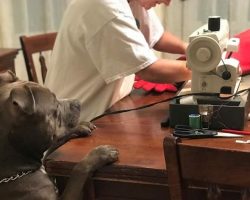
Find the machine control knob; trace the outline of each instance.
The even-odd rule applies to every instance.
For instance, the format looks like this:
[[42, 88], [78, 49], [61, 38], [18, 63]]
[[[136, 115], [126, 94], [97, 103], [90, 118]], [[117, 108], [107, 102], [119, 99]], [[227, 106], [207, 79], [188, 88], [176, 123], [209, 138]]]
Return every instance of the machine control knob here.
[[199, 61], [204, 62], [209, 61], [209, 60], [211, 57], [211, 53], [210, 49], [205, 47], [202, 47], [198, 49], [196, 53], [196, 56]]
[[231, 73], [228, 71], [224, 71], [222, 74], [222, 78], [225, 80], [229, 80], [231, 77]]

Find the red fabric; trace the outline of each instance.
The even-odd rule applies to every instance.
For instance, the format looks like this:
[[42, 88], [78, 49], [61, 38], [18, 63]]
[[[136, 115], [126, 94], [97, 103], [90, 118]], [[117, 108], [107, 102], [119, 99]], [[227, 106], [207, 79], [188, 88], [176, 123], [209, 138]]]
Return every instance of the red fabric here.
[[172, 84], [159, 84], [146, 81], [142, 80], [137, 76], [136, 79], [138, 81], [135, 81], [134, 86], [135, 89], [142, 89], [146, 91], [151, 91], [162, 92], [166, 91], [173, 92], [177, 92], [177, 88]]
[[[142, 89], [146, 91], [153, 91], [158, 92], [160, 93], [165, 91], [172, 92], [176, 92], [178, 91], [177, 87], [173, 84], [164, 84], [154, 83], [146, 81], [145, 81], [141, 79], [137, 76], [135, 77], [134, 88], [137, 89]], [[181, 56], [178, 60], [186, 60], [186, 58], [185, 56]]]
[[233, 37], [240, 38], [240, 41], [239, 48], [238, 52], [233, 52], [231, 56], [231, 57], [239, 60], [241, 69], [242, 71], [242, 75], [250, 74], [250, 29], [247, 30], [242, 32]]

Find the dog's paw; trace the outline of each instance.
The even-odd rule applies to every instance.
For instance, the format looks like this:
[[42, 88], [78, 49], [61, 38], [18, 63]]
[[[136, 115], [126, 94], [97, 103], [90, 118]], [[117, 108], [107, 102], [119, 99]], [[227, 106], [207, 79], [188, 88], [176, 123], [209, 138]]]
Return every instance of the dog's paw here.
[[92, 131], [97, 128], [96, 127], [92, 122], [90, 122], [83, 121], [78, 124], [80, 125], [91, 131]]
[[89, 122], [80, 122], [76, 128], [74, 129], [76, 129], [75, 132], [77, 136], [88, 136], [92, 135], [92, 132], [96, 127], [93, 123]]
[[95, 170], [107, 164], [112, 163], [118, 160], [118, 156], [119, 154], [118, 150], [114, 147], [109, 145], [102, 145], [95, 148], [89, 153], [87, 157], [87, 161], [90, 167], [91, 165], [93, 169], [91, 170]]
[[105, 162], [114, 162], [118, 160], [118, 154], [119, 154], [118, 150], [114, 147], [110, 145], [101, 145], [99, 146], [92, 150], [93, 151], [89, 154], [93, 154], [96, 155], [101, 158], [99, 159], [105, 160]]

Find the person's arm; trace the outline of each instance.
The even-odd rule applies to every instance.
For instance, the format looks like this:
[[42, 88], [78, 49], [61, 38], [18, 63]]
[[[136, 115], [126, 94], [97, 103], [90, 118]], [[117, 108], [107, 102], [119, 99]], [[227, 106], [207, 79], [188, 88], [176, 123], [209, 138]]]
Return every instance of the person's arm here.
[[169, 32], [164, 32], [162, 36], [159, 40], [154, 46], [154, 49], [158, 51], [171, 53], [176, 54], [185, 54], [186, 49], [188, 44], [185, 42], [181, 40], [181, 39], [174, 35]]
[[136, 73], [140, 78], [146, 81], [148, 81], [158, 83], [170, 83], [179, 82], [191, 79], [191, 72], [186, 66], [186, 61], [174, 60], [163, 59], [159, 59], [144, 69]]

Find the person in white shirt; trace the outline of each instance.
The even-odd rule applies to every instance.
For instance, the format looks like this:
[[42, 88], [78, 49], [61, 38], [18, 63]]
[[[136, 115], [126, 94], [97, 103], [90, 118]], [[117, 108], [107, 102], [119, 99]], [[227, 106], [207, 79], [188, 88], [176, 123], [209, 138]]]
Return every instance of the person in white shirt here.
[[80, 120], [85, 121], [89, 121], [97, 116], [102, 114], [115, 103], [130, 93], [133, 87], [134, 79], [135, 74], [144, 80], [159, 83], [170, 83], [182, 81], [190, 79], [191, 73], [186, 66], [186, 61], [181, 61], [164, 59], [160, 59], [155, 56], [153, 49], [164, 52], [184, 54], [186, 49], [187, 44], [168, 32], [165, 32], [159, 20], [154, 12], [151, 8], [157, 4], [163, 3], [169, 6], [170, 0], [126, 0], [72, 0], [66, 11], [56, 39], [55, 45], [52, 53], [51, 62], [46, 76], [45, 85], [51, 90], [60, 98], [75, 98], [80, 100], [82, 108]]

